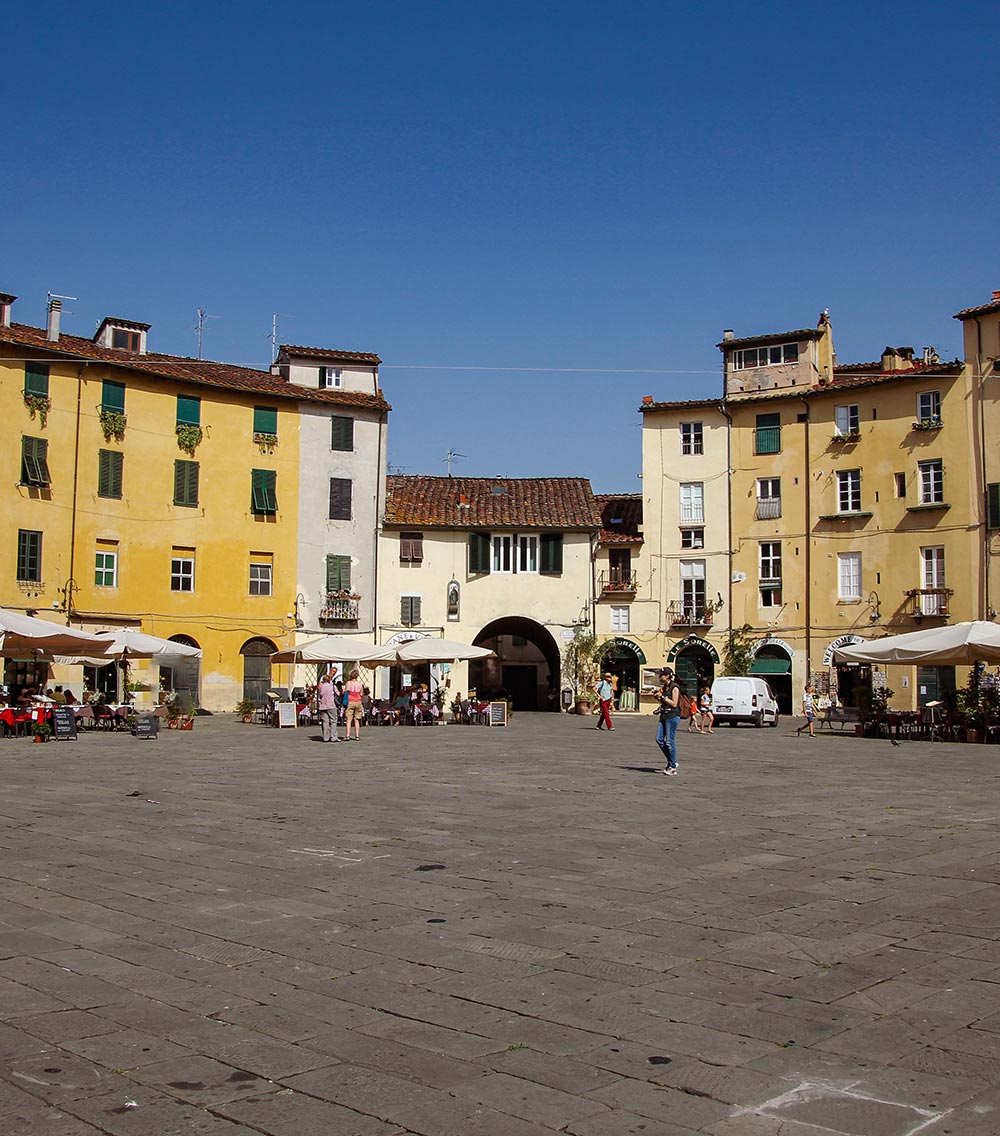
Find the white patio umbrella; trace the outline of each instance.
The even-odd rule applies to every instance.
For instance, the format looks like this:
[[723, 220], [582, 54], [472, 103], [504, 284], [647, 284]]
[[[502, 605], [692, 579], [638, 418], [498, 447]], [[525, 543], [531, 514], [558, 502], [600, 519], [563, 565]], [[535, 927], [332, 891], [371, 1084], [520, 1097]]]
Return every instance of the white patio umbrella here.
[[382, 647], [344, 636], [327, 635], [274, 653], [270, 657], [272, 663], [338, 662], [359, 664], [370, 667], [378, 665], [393, 665], [396, 660], [395, 647]]
[[435, 663], [465, 661], [496, 656], [495, 652], [490, 649], [449, 640], [428, 637], [409, 641], [394, 649], [399, 663]]
[[0, 656], [10, 658], [39, 652], [51, 658], [58, 653], [73, 652], [102, 657], [104, 661], [108, 661], [110, 634], [94, 634], [4, 609], [0, 609]]
[[989, 621], [968, 621], [945, 626], [932, 627], [838, 649], [833, 654], [837, 662], [943, 665], [971, 665], [977, 662], [1000, 663], [1000, 625]]

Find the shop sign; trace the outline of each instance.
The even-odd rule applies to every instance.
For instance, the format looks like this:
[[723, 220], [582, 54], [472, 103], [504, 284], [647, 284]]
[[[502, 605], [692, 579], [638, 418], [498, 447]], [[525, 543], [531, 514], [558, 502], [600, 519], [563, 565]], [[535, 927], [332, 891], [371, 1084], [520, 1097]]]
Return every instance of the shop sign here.
[[424, 633], [418, 632], [399, 632], [390, 637], [387, 641], [385, 645], [395, 645], [421, 639], [428, 637]]
[[769, 637], [758, 642], [753, 649], [755, 655], [765, 647], [776, 646], [781, 648], [788, 654], [789, 658], [794, 658], [795, 652], [794, 648], [787, 642], [778, 638], [773, 637]]
[[602, 644], [600, 652], [603, 657], [621, 656], [625, 655], [634, 657], [638, 663], [643, 664], [647, 662], [644, 652], [639, 645], [625, 638], [617, 637]]
[[828, 667], [834, 664], [834, 652], [842, 647], [846, 647], [865, 642], [864, 638], [853, 634], [846, 634], [831, 642], [824, 652], [823, 659], [823, 665]]
[[715, 647], [710, 641], [695, 635], [690, 635], [674, 644], [667, 656], [668, 661], [674, 661], [681, 652], [690, 647], [700, 648], [707, 652], [712, 662], [716, 664], [720, 664], [720, 657]]

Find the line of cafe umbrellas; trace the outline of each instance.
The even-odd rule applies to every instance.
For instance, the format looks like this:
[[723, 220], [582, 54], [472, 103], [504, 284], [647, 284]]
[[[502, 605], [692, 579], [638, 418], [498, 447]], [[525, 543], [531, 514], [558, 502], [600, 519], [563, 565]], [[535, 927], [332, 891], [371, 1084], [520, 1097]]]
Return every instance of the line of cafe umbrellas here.
[[455, 662], [492, 657], [496, 654], [490, 649], [454, 641], [429, 637], [417, 639], [401, 644], [381, 646], [363, 643], [346, 636], [327, 635], [271, 654], [271, 663], [341, 662], [345, 664], [352, 663], [367, 667], [428, 663]]

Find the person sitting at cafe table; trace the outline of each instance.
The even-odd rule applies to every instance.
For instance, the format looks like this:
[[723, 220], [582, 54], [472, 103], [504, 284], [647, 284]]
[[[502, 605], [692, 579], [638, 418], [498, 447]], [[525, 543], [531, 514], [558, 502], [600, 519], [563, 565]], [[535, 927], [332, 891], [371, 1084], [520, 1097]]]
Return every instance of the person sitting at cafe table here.
[[23, 708], [27, 708], [34, 704], [37, 692], [35, 687], [31, 686], [25, 686], [16, 697], [16, 702]]
[[68, 687], [63, 692], [65, 704], [70, 705], [75, 705], [79, 702]]

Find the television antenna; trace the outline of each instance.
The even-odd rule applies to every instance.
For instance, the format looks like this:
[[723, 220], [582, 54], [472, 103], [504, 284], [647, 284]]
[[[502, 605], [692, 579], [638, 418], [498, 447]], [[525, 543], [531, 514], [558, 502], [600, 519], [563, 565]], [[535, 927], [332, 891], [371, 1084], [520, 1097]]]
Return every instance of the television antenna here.
[[271, 361], [272, 363], [277, 359], [278, 337], [278, 318], [296, 318], [288, 314], [276, 312], [272, 314], [272, 329], [269, 337], [271, 342], [272, 351], [271, 352]]
[[452, 475], [452, 464], [454, 459], [467, 457], [467, 455], [448, 449], [445, 458], [441, 459], [443, 462], [447, 463], [448, 470], [447, 475], [450, 479]]
[[208, 314], [204, 308], [200, 307], [197, 309], [198, 321], [196, 329], [198, 342], [197, 359], [202, 359], [204, 325], [206, 320], [222, 318], [221, 316], [213, 315]]

